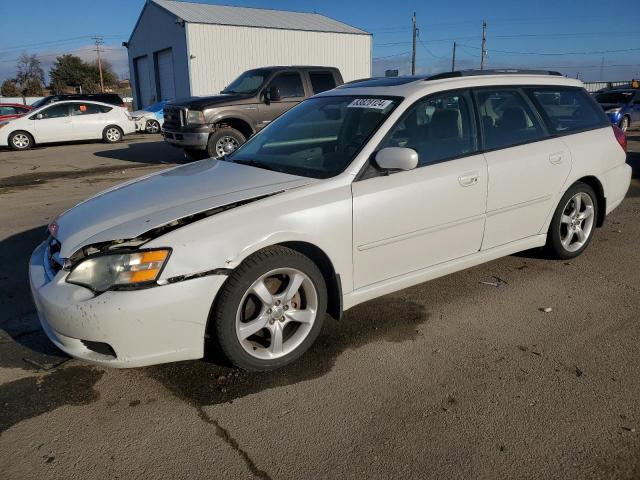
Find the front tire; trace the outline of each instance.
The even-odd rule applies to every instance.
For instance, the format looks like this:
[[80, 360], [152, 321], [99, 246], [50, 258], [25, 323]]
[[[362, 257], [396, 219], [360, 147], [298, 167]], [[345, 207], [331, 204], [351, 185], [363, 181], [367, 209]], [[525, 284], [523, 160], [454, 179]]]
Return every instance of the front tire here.
[[265, 371], [280, 368], [299, 358], [313, 343], [321, 331], [327, 304], [327, 293], [324, 278], [315, 263], [305, 256], [286, 247], [275, 246], [260, 251], [247, 258], [229, 277], [222, 288], [215, 303], [210, 320], [210, 332], [214, 334], [220, 348], [231, 363], [240, 368], [250, 371]]
[[597, 197], [593, 188], [579, 181], [567, 190], [560, 201], [551, 221], [547, 237], [547, 250], [552, 258], [563, 259], [568, 259], [576, 257], [584, 251], [592, 239], [595, 230], [598, 211]]
[[628, 116], [624, 116], [621, 120], [619, 124], [619, 128], [624, 132], [626, 132], [628, 129], [630, 125], [630, 119]]
[[150, 134], [155, 134], [159, 133], [161, 128], [159, 122], [156, 120], [148, 120], [146, 123], [145, 127], [145, 131]]
[[124, 135], [120, 127], [113, 125], [105, 127], [103, 134], [103, 138], [104, 142], [109, 143], [117, 143], [121, 141]]
[[34, 140], [32, 136], [28, 132], [22, 131], [17, 131], [12, 133], [9, 137], [9, 144], [12, 149], [17, 151], [21, 151], [30, 149], [34, 145]]
[[213, 158], [222, 157], [230, 154], [234, 151], [246, 141], [246, 137], [239, 131], [230, 127], [222, 127], [215, 130], [209, 137], [207, 148], [208, 155]]

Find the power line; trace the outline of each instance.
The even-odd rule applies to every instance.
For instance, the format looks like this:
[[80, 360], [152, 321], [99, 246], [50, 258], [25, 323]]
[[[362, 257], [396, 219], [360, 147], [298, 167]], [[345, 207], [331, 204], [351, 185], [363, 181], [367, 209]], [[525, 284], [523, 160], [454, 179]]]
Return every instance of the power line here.
[[[627, 49], [606, 50], [596, 51], [570, 52], [527, 52], [515, 51], [497, 50], [491, 49], [492, 53], [502, 53], [507, 54], [526, 55], [553, 56], [574, 55], [593, 55], [597, 54], [618, 53], [628, 52], [635, 51], [640, 51], [640, 48], [629, 48]], [[464, 45], [460, 45], [467, 48], [476, 49], [481, 49], [481, 48], [468, 45]]]
[[[73, 37], [62, 39], [46, 41], [36, 43], [20, 45], [16, 45], [0, 49], [0, 52], [5, 52], [27, 48], [41, 47], [50, 46], [57, 46], [57, 44], [67, 43], [76, 41], [84, 39], [90, 39], [93, 37], [90, 35], [82, 35], [84, 36]], [[102, 38], [119, 38], [123, 37], [123, 35], [106, 35]]]

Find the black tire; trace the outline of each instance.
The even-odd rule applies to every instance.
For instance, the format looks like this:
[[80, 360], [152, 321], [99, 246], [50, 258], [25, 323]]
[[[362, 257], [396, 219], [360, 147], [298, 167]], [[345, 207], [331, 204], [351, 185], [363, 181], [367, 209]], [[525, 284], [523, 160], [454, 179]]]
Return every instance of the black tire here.
[[116, 143], [120, 142], [123, 138], [124, 134], [121, 128], [116, 125], [109, 125], [104, 128], [102, 138], [105, 143]]
[[18, 151], [22, 151], [30, 149], [34, 144], [34, 140], [32, 135], [25, 131], [14, 131], [9, 136], [9, 146], [14, 150]]
[[[260, 251], [250, 256], [232, 272], [221, 289], [214, 304], [209, 322], [208, 331], [217, 342], [217, 346], [233, 365], [249, 371], [267, 371], [282, 367], [298, 359], [313, 343], [321, 331], [327, 304], [327, 292], [324, 278], [316, 264], [307, 257], [298, 252], [282, 246], [273, 246]], [[260, 359], [248, 353], [242, 345], [236, 332], [236, 316], [240, 303], [253, 283], [263, 275], [276, 269], [293, 268], [303, 273], [310, 279], [317, 294], [317, 312], [313, 325], [302, 342], [291, 352], [281, 357], [273, 359]]]
[[209, 137], [207, 148], [208, 157], [214, 158], [229, 154], [246, 141], [246, 137], [239, 131], [230, 127], [219, 127]]
[[145, 131], [150, 134], [156, 134], [160, 133], [161, 129], [159, 122], [156, 120], [148, 120], [145, 125]]
[[[592, 240], [595, 231], [598, 215], [598, 199], [596, 194], [592, 187], [582, 182], [577, 182], [567, 190], [561, 199], [552, 218], [547, 235], [547, 242], [545, 248], [548, 254], [552, 258], [565, 260], [576, 257], [584, 251]], [[568, 203], [578, 192], [588, 196], [591, 200], [593, 207], [591, 223], [588, 234], [580, 247], [574, 250], [570, 250], [563, 245], [562, 241], [562, 237], [567, 235], [566, 224], [563, 226], [562, 218], [566, 211], [569, 207]]]
[[625, 132], [627, 131], [630, 125], [630, 119], [629, 117], [625, 115], [620, 121], [618, 126], [619, 126], [620, 129]]
[[209, 156], [206, 150], [200, 150], [188, 148], [185, 148], [184, 151], [185, 156], [188, 161], [195, 161], [204, 159], [209, 157]]

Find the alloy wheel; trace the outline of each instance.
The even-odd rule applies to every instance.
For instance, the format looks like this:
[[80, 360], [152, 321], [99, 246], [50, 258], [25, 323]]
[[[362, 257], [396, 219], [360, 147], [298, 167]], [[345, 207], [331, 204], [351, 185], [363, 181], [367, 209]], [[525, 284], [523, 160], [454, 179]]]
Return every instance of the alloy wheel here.
[[570, 252], [575, 252], [581, 249], [589, 239], [593, 229], [595, 217], [594, 202], [590, 195], [584, 192], [578, 192], [568, 200], [560, 219], [560, 240], [564, 248]]
[[217, 157], [221, 157], [227, 155], [228, 155], [238, 148], [239, 142], [234, 138], [230, 136], [225, 135], [219, 139], [216, 143], [215, 148]]
[[117, 128], [113, 127], [107, 130], [105, 134], [107, 139], [111, 142], [115, 142], [119, 141], [121, 136], [120, 132]]
[[159, 132], [160, 128], [160, 126], [158, 122], [154, 120], [149, 120], [146, 125], [146, 129], [147, 133], [154, 134]]
[[620, 129], [624, 132], [626, 132], [629, 126], [629, 118], [625, 116], [621, 121], [620, 124]]
[[242, 298], [236, 314], [236, 333], [238, 341], [244, 350], [254, 357], [263, 360], [271, 360], [283, 357], [291, 353], [302, 344], [311, 331], [316, 320], [318, 308], [318, 292], [308, 275], [295, 268], [280, 268], [266, 273], [253, 282]]
[[28, 147], [30, 143], [30, 139], [29, 138], [26, 134], [22, 133], [18, 133], [13, 136], [12, 141], [13, 145], [17, 148], [20, 149], [24, 149]]

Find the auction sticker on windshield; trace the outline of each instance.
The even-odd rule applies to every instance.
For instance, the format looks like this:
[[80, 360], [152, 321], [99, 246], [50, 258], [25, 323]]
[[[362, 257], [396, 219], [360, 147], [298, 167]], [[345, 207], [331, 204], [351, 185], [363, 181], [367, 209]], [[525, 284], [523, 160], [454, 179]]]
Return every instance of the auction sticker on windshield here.
[[388, 106], [393, 103], [392, 100], [385, 99], [371, 98], [360, 98], [352, 101], [348, 106], [348, 108], [365, 108], [383, 110]]

